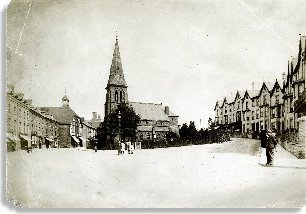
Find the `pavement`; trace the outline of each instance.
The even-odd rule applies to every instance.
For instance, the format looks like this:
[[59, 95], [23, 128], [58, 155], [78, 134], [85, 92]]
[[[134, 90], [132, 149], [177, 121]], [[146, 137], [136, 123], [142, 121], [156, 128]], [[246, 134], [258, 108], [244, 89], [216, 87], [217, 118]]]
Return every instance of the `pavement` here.
[[103, 151], [83, 150], [74, 148], [68, 149], [52, 149], [34, 150], [29, 154], [24, 151], [7, 153], [7, 198], [16, 205], [24, 207], [67, 208], [172, 208], [278, 208], [292, 208], [305, 206], [305, 177], [306, 167], [305, 160], [298, 159], [279, 146], [275, 155], [275, 165], [271, 167], [265, 167], [265, 156], [260, 154], [259, 141], [250, 139], [234, 139], [226, 143], [142, 150], [136, 150], [133, 155], [117, 155], [117, 151]]

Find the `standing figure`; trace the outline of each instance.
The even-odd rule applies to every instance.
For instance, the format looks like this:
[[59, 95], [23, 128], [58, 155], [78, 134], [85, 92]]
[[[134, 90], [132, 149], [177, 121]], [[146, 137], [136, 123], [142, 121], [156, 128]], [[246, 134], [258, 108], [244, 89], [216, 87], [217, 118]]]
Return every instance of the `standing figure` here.
[[263, 126], [261, 126], [261, 130], [259, 134], [261, 146], [261, 150], [259, 158], [259, 164], [260, 164], [262, 157], [262, 156], [266, 155], [267, 138], [267, 130], [263, 129]]
[[123, 142], [121, 142], [121, 154], [124, 154], [125, 150], [125, 143]]
[[131, 149], [131, 142], [129, 141], [125, 143], [127, 144], [128, 155], [129, 153], [130, 155]]
[[130, 145], [130, 154], [133, 154], [134, 148], [134, 144], [132, 142]]
[[274, 149], [275, 149], [277, 144], [277, 140], [275, 134], [276, 133], [274, 133], [270, 130], [268, 130], [267, 133], [267, 140], [266, 151], [267, 161], [266, 165], [271, 166], [273, 165], [274, 157]]

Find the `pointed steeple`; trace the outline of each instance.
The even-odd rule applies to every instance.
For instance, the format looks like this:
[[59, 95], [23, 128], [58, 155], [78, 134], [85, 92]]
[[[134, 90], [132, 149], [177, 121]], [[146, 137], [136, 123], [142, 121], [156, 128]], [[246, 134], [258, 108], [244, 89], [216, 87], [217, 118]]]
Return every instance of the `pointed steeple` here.
[[116, 35], [116, 40], [113, 54], [112, 63], [110, 69], [110, 73], [108, 82], [108, 86], [113, 85], [121, 86], [125, 86], [127, 87], [126, 81], [125, 81], [123, 72], [121, 60], [119, 48], [118, 39], [117, 33]]

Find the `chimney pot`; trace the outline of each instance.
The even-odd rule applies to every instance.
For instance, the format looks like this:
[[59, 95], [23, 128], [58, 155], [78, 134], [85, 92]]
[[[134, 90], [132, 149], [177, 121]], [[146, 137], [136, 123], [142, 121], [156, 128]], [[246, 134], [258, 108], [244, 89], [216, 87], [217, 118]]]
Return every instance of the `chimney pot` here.
[[167, 105], [165, 108], [165, 114], [168, 115], [169, 115], [169, 107]]

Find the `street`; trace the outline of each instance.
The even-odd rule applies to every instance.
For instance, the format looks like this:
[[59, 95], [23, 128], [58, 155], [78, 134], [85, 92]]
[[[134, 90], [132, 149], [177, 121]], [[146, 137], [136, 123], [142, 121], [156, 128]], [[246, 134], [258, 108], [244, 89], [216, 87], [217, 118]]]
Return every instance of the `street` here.
[[117, 151], [104, 151], [84, 150], [75, 148], [63, 149], [37, 149], [28, 154], [24, 151], [13, 152], [7, 153], [7, 197], [14, 200], [21, 207], [60, 207], [64, 208], [109, 207], [120, 208], [124, 207], [135, 208], [193, 208], [236, 207], [301, 207], [305, 202], [305, 177], [306, 167], [305, 160], [297, 159], [278, 145], [275, 155], [275, 166], [271, 167], [263, 166], [265, 162], [265, 157], [260, 158], [259, 141], [248, 139], [235, 139], [226, 143], [146, 150], [136, 150], [133, 155], [117, 155]]

